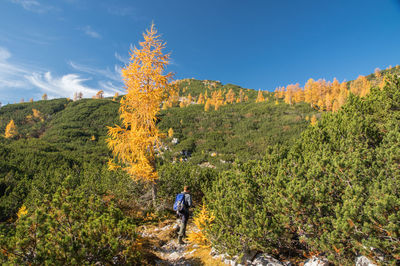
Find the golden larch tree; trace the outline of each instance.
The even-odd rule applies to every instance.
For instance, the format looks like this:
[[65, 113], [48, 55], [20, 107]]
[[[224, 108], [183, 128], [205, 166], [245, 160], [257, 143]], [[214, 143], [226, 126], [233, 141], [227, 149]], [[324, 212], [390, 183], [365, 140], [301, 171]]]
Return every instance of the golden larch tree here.
[[197, 104], [204, 104], [204, 97], [202, 93], [200, 93], [197, 101]]
[[12, 138], [16, 136], [17, 136], [18, 133], [17, 128], [14, 122], [14, 120], [11, 120], [7, 125], [5, 129], [5, 138]]
[[231, 89], [230, 88], [225, 97], [226, 98], [226, 102], [232, 104], [235, 100], [235, 92]]
[[256, 103], [263, 102], [265, 101], [265, 99], [261, 90], [259, 90], [258, 93], [258, 95], [256, 99]]
[[317, 121], [317, 119], [315, 115], [313, 115], [310, 120], [310, 122], [312, 126], [316, 125]]
[[174, 133], [173, 129], [171, 127], [168, 131], [168, 137], [171, 138], [173, 137]]
[[164, 73], [169, 62], [170, 55], [162, 53], [166, 45], [160, 38], [153, 24], [143, 35], [145, 41], [139, 42], [140, 48], [135, 48], [131, 50], [130, 63], [122, 70], [122, 74], [125, 86], [126, 94], [121, 98], [119, 111], [122, 126], [108, 127], [108, 136], [107, 143], [112, 152], [114, 159], [109, 161], [109, 169], [114, 169], [121, 166], [134, 180], [150, 181], [153, 185], [153, 204], [155, 204], [156, 194], [156, 187], [155, 180], [159, 177], [156, 170], [155, 151], [159, 146], [160, 140], [163, 135], [156, 126], [157, 115], [159, 114], [162, 102], [175, 90], [176, 86], [170, 83], [173, 77], [173, 73]]
[[117, 101], [115, 100], [119, 97], [119, 93], [117, 92], [116, 92], [113, 97], [113, 101]]
[[209, 111], [211, 104], [211, 100], [209, 97], [206, 101], [204, 108], [204, 111], [207, 112]]

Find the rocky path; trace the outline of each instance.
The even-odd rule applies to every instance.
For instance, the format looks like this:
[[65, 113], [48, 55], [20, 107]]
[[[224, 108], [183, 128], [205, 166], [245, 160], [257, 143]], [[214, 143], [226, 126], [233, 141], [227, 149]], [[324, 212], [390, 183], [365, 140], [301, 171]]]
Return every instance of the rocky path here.
[[[142, 228], [142, 237], [146, 238], [150, 243], [152, 245], [153, 253], [159, 258], [155, 260], [156, 265], [183, 265], [187, 266], [198, 265], [205, 265], [200, 258], [195, 256], [198, 249], [197, 245], [188, 244], [188, 243], [181, 245], [178, 243], [177, 236], [177, 222], [173, 220], [162, 222], [161, 226], [146, 226]], [[187, 232], [189, 232], [193, 226], [192, 224], [188, 224]]]

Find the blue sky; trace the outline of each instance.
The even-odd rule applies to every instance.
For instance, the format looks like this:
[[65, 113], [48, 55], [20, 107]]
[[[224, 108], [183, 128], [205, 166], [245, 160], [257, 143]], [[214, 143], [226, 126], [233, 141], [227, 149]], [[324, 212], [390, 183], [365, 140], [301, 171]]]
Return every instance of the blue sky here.
[[368, 75], [377, 67], [382, 69], [400, 64], [400, 0], [283, 0], [279, 1], [259, 0], [204, 0], [200, 1], [156, 0], [137, 1], [119, 0], [0, 0], [0, 100], [3, 104], [19, 102], [21, 98], [38, 100], [44, 92], [51, 98], [72, 97], [74, 92], [82, 92], [84, 97], [91, 97], [101, 88], [109, 95], [124, 91], [119, 69], [127, 62], [130, 46], [138, 43], [142, 33], [153, 21], [167, 44], [167, 51], [172, 53], [172, 61], [169, 70], [176, 73], [176, 78], [191, 78], [219, 80], [223, 83], [233, 83], [248, 88], [272, 90], [276, 87], [299, 82], [302, 86], [308, 78], [325, 78], [331, 80], [336, 76], [340, 81], [354, 79], [359, 75]]

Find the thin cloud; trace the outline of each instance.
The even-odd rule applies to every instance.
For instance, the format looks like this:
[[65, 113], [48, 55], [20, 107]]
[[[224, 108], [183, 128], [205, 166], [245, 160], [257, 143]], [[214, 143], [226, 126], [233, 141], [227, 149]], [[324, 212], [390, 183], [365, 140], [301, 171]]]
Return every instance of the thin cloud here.
[[87, 25], [87, 26], [81, 28], [81, 29], [87, 36], [98, 39], [101, 39], [102, 37], [99, 33], [92, 29], [91, 26]]
[[109, 94], [104, 96], [113, 96], [110, 93], [113, 92], [114, 92], [114, 95], [116, 91], [119, 94], [124, 94], [123, 90], [122, 89], [122, 85], [116, 85], [111, 82], [112, 81], [101, 81], [98, 83], [101, 88], [105, 91], [109, 92]]
[[24, 75], [30, 73], [25, 67], [8, 61], [12, 55], [10, 51], [4, 47], [0, 47], [0, 91], [7, 90], [10, 88], [23, 88], [28, 85], [23, 76]]
[[70, 61], [69, 64], [72, 68], [78, 71], [107, 78], [117, 82], [122, 82], [121, 72], [121, 68], [119, 66], [115, 65], [114, 67], [114, 71], [110, 70], [109, 68], [105, 69], [99, 69], [92, 67], [79, 64]]
[[38, 13], [45, 13], [53, 9], [55, 9], [54, 7], [41, 4], [39, 1], [35, 0], [10, 0], [12, 3], [17, 4], [24, 8], [25, 10]]
[[[113, 70], [108, 69], [97, 69], [77, 64], [70, 62], [70, 65], [76, 70], [93, 75], [85, 78], [86, 75], [73, 73], [57, 76], [53, 75], [51, 71], [42, 69], [34, 65], [29, 65], [13, 62], [12, 54], [7, 48], [0, 46], [0, 90], [1, 102], [11, 102], [27, 94], [39, 96], [46, 92], [50, 98], [65, 97], [72, 97], [75, 92], [82, 92], [85, 97], [90, 97], [96, 94], [100, 89], [104, 90], [104, 96], [112, 96], [117, 92], [123, 95], [123, 86], [120, 67], [115, 65]], [[96, 83], [94, 87], [91, 86], [95, 80], [101, 80]]]
[[95, 95], [98, 90], [87, 86], [82, 83], [90, 79], [85, 79], [76, 74], [70, 74], [64, 75], [58, 78], [52, 76], [51, 72], [47, 72], [43, 74], [39, 73], [33, 73], [32, 75], [26, 76], [26, 79], [30, 81], [30, 83], [46, 92], [51, 98], [55, 97], [59, 97], [72, 96], [76, 92], [81, 92], [85, 95]]
[[141, 21], [146, 20], [146, 17], [140, 14], [140, 12], [135, 8], [128, 6], [130, 7], [126, 7], [111, 5], [106, 5], [105, 7], [106, 9], [111, 15], [123, 17], [128, 17], [133, 19], [137, 21]]
[[121, 62], [125, 64], [128, 64], [130, 60], [129, 57], [125, 57], [121, 55], [116, 52], [115, 53], [115, 58]]
[[0, 47], [0, 62], [6, 61], [7, 59], [11, 57], [11, 53], [6, 49], [2, 47]]

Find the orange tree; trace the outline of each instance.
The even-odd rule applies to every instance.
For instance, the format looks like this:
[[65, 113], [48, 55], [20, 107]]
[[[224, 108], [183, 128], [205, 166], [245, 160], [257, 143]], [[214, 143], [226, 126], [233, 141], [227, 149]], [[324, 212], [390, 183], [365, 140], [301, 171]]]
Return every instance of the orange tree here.
[[156, 185], [155, 181], [158, 177], [155, 160], [155, 152], [163, 135], [156, 126], [157, 115], [162, 104], [173, 91], [175, 87], [170, 84], [173, 74], [169, 73], [164, 74], [165, 70], [170, 58], [170, 54], [163, 54], [165, 43], [160, 38], [153, 24], [143, 35], [145, 41], [139, 42], [140, 48], [135, 48], [131, 50], [131, 54], [130, 63], [122, 71], [122, 75], [125, 83], [126, 95], [121, 99], [119, 113], [120, 111], [121, 126], [108, 127], [108, 136], [107, 143], [113, 154], [114, 159], [109, 161], [109, 168], [113, 169], [117, 167], [121, 167], [135, 180], [149, 181], [153, 183], [153, 203], [155, 202], [156, 194]]

